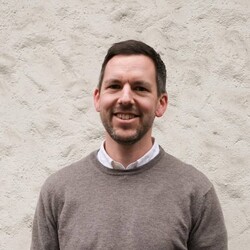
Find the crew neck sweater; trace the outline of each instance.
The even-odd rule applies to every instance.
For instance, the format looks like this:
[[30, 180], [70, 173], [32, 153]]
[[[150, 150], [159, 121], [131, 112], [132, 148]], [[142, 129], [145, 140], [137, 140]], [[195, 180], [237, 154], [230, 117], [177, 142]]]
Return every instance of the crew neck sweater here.
[[113, 169], [124, 169], [126, 170], [135, 168], [140, 167], [144, 165], [154, 158], [159, 153], [160, 149], [158, 144], [153, 137], [153, 145], [149, 151], [145, 153], [142, 157], [138, 159], [134, 162], [130, 163], [127, 167], [124, 166], [119, 162], [114, 161], [108, 154], [105, 149], [104, 144], [106, 142], [103, 142], [97, 154], [97, 158], [100, 162], [100, 163], [106, 167]]
[[103, 249], [126, 250], [130, 249], [137, 250], [159, 250], [163, 249], [172, 250], [183, 250], [187, 249], [198, 250], [204, 249], [209, 250], [227, 250], [227, 236], [222, 213], [213, 185], [204, 175], [193, 167], [184, 163], [168, 154], [161, 148], [160, 153], [143, 167], [127, 170], [110, 169], [102, 165], [97, 159], [97, 151], [93, 152], [82, 160], [60, 170], [48, 178], [42, 187], [34, 219], [31, 250], [72, 250]]

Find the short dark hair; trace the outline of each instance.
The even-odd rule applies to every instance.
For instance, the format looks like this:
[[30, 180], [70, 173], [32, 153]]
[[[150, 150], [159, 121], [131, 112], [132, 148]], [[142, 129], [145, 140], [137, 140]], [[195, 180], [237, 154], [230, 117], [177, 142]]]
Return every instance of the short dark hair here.
[[167, 76], [166, 69], [165, 65], [160, 56], [153, 48], [146, 44], [140, 41], [132, 40], [128, 40], [116, 43], [115, 43], [110, 47], [103, 61], [101, 70], [99, 80], [98, 88], [101, 89], [101, 87], [104, 75], [104, 72], [107, 64], [110, 59], [117, 55], [143, 55], [147, 56], [152, 59], [153, 62], [155, 66], [156, 71], [156, 75], [157, 89], [158, 96], [163, 93], [166, 93], [166, 78]]

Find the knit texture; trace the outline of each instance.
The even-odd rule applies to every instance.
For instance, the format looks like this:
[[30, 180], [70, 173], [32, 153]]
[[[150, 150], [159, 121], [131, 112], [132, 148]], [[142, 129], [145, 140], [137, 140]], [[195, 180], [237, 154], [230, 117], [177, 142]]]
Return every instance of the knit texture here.
[[222, 250], [227, 249], [227, 236], [220, 205], [211, 182], [200, 172], [193, 167], [182, 162], [166, 153], [162, 148], [159, 155], [141, 168], [126, 171], [109, 169], [101, 165], [96, 157], [97, 151], [93, 152], [82, 160], [67, 167], [50, 176], [42, 187], [33, 225], [32, 250], [50, 250], [59, 249], [63, 250], [106, 249], [122, 250], [133, 249], [137, 250], [142, 249], [158, 250], [162, 249], [173, 250], [191, 249]]

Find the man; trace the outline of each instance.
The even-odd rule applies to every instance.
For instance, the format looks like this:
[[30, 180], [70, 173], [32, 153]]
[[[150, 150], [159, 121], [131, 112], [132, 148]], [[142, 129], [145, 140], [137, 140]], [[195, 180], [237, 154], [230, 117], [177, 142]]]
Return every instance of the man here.
[[33, 224], [32, 244], [31, 249], [42, 250], [54, 250], [113, 249], [117, 250], [130, 249], [145, 249], [156, 250], [161, 249], [174, 250], [191, 249], [222, 250], [227, 249], [227, 236], [221, 209], [213, 187], [209, 180], [199, 171], [168, 154], [159, 146], [152, 136], [152, 128], [155, 117], [161, 117], [165, 112], [168, 100], [165, 88], [166, 76], [165, 66], [160, 57], [153, 48], [139, 41], [130, 40], [114, 44], [108, 51], [103, 63], [98, 87], [94, 93], [94, 103], [105, 128], [105, 140], [99, 150], [92, 153], [78, 162], [61, 170], [49, 177], [42, 188]]

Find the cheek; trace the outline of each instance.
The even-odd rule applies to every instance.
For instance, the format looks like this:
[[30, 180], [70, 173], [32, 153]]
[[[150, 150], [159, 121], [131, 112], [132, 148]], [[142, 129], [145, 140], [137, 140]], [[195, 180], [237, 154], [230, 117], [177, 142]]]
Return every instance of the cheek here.
[[144, 100], [144, 102], [142, 102], [140, 106], [141, 106], [142, 109], [149, 113], [151, 113], [155, 112], [156, 108], [157, 103], [156, 105], [156, 103], [149, 100]]
[[111, 108], [114, 104], [114, 103], [113, 99], [108, 96], [104, 96], [100, 99], [99, 106], [100, 110], [105, 111], [103, 112], [107, 111], [107, 109]]

